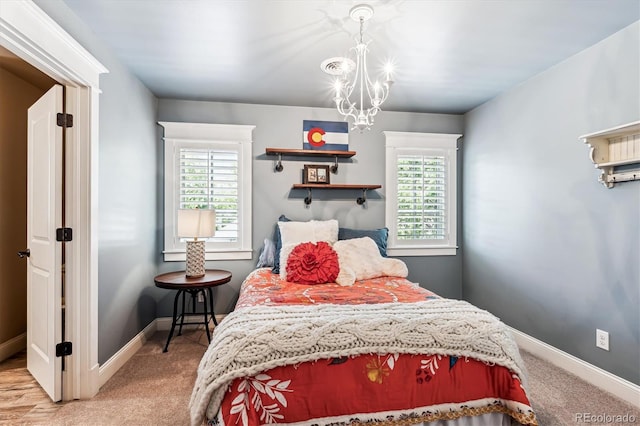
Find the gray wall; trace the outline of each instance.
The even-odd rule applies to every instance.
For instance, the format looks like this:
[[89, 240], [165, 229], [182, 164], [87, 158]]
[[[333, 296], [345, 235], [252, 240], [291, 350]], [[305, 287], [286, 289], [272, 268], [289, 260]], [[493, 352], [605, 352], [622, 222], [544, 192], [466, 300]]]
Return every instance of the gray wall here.
[[[629, 27], [466, 114], [464, 170], [463, 296], [469, 301], [494, 313], [511, 326], [575, 356], [637, 384], [640, 380], [640, 182], [628, 182], [609, 190], [597, 182], [598, 173], [588, 158], [589, 148], [577, 138], [581, 135], [638, 120], [640, 116], [639, 85], [640, 22]], [[610, 332], [610, 353], [595, 347], [595, 328]]]
[[[365, 229], [384, 226], [385, 175], [384, 170], [384, 130], [447, 133], [462, 133], [463, 116], [450, 115], [382, 112], [371, 131], [361, 134], [356, 131], [350, 133], [350, 148], [358, 153], [349, 161], [341, 160], [338, 174], [330, 176], [332, 183], [360, 183], [383, 184], [382, 190], [368, 192], [366, 207], [358, 206], [355, 201], [362, 191], [314, 191], [312, 203], [307, 209], [303, 201], [307, 191], [290, 189], [293, 183], [300, 183], [303, 164], [322, 162], [290, 158], [285, 159], [283, 172], [274, 173], [274, 157], [265, 156], [265, 147], [302, 148], [302, 123], [304, 119], [339, 121], [337, 113], [332, 109], [171, 100], [160, 99], [158, 109], [158, 121], [196, 122], [256, 125], [253, 135], [253, 259], [249, 261], [224, 261], [208, 262], [207, 267], [229, 269], [234, 275], [231, 284], [217, 288], [216, 313], [229, 312], [234, 306], [242, 279], [254, 268], [264, 239], [272, 237], [277, 218], [283, 213], [293, 220], [328, 219], [339, 219], [341, 226]], [[403, 258], [411, 272], [410, 279], [447, 297], [461, 298], [461, 260], [459, 256]], [[167, 294], [158, 308], [158, 316], [170, 316], [172, 311], [172, 295]], [[161, 265], [161, 270], [169, 271], [184, 268], [184, 263], [166, 262]], [[163, 237], [162, 204], [158, 208], [158, 227]], [[159, 174], [157, 183], [160, 193], [163, 187], [163, 176]], [[159, 136], [156, 151], [162, 151], [163, 143]], [[159, 238], [158, 255], [162, 252], [162, 238]]]
[[157, 101], [150, 91], [135, 78], [70, 10], [61, 0], [35, 0], [37, 4], [103, 64], [110, 72], [101, 76], [99, 152], [99, 310], [98, 315], [99, 363], [104, 363], [156, 317], [156, 297], [164, 296], [164, 292], [152, 286], [157, 267], [156, 237], [157, 209], [156, 190], [157, 180], [156, 159], [159, 154], [155, 121]]
[[[597, 174], [588, 159], [588, 150], [578, 139], [579, 135], [631, 121], [640, 117], [638, 98], [638, 23], [467, 114], [462, 116], [381, 112], [373, 131], [364, 134], [352, 133], [350, 142], [357, 155], [349, 162], [341, 164], [339, 175], [331, 175], [333, 183], [383, 183], [383, 189], [370, 194], [366, 209], [354, 204], [359, 192], [314, 192], [314, 202], [308, 209], [303, 205], [304, 191], [291, 191], [291, 184], [300, 181], [300, 170], [306, 161], [286, 159], [284, 173], [273, 173], [273, 160], [264, 156], [265, 147], [301, 147], [302, 119], [338, 120], [334, 110], [327, 109], [166, 100], [158, 101], [60, 0], [34, 0], [37, 4], [106, 66], [111, 72], [101, 78], [99, 174], [99, 363], [104, 362], [155, 318], [171, 315], [171, 294], [152, 286], [155, 273], [183, 268], [184, 263], [162, 262], [163, 224], [162, 132], [156, 121], [184, 121], [257, 125], [254, 135], [253, 237], [254, 255], [251, 261], [209, 262], [208, 266], [229, 269], [235, 276], [231, 284], [218, 289], [217, 312], [232, 310], [242, 278], [253, 269], [264, 237], [271, 237], [276, 218], [283, 213], [296, 220], [337, 218], [343, 226], [368, 228], [384, 226], [384, 130], [453, 133], [465, 133], [460, 183], [464, 188], [459, 212], [464, 204], [464, 229], [459, 226], [465, 256], [403, 258], [411, 271], [410, 279], [447, 297], [464, 298], [499, 315], [507, 324], [635, 383], [639, 383], [640, 315], [638, 311], [640, 295], [640, 183], [626, 183], [609, 190], [597, 183]], [[595, 327], [610, 331], [611, 351], [607, 353], [594, 347]]]

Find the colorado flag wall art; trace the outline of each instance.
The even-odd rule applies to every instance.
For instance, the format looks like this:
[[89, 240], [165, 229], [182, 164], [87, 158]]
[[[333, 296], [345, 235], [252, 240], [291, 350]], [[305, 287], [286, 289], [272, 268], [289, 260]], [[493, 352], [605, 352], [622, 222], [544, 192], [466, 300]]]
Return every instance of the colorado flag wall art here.
[[347, 122], [318, 121], [308, 120], [303, 120], [303, 149], [318, 150], [331, 150], [348, 151], [349, 130]]

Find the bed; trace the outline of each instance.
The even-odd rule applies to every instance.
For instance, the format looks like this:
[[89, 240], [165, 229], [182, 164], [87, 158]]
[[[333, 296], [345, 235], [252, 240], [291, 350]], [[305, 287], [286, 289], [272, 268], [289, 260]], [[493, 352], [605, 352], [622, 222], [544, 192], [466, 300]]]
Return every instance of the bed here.
[[[370, 237], [352, 239], [339, 249], [341, 243], [329, 240], [329, 247], [335, 248], [337, 267], [316, 269], [314, 275], [319, 283], [300, 283], [300, 277], [276, 273], [270, 268], [257, 268], [243, 282], [236, 308], [215, 329], [211, 343], [201, 361], [190, 403], [192, 424], [233, 425], [347, 425], [351, 424], [396, 425], [422, 424], [443, 426], [516, 425], [538, 425], [526, 393], [526, 373], [516, 345], [503, 324], [491, 314], [463, 301], [443, 298], [407, 280], [400, 261], [380, 258], [382, 253]], [[282, 244], [279, 258], [289, 271], [297, 256], [304, 263], [313, 251], [327, 250], [320, 236], [304, 243]], [[394, 265], [364, 274], [350, 269], [374, 264]], [[304, 245], [301, 256], [295, 251]]]

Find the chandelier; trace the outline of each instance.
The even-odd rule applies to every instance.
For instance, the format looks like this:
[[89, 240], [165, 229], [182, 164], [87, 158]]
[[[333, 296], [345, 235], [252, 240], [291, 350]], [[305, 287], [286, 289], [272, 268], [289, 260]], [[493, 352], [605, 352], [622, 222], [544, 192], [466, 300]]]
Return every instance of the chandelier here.
[[378, 80], [372, 81], [369, 75], [367, 64], [368, 43], [363, 42], [363, 32], [364, 22], [370, 19], [374, 13], [373, 7], [365, 4], [353, 6], [350, 11], [350, 17], [360, 24], [359, 38], [356, 42], [356, 46], [351, 48], [355, 56], [355, 62], [352, 58], [338, 57], [330, 58], [322, 62], [321, 67], [326, 73], [336, 76], [334, 84], [335, 95], [334, 99], [338, 112], [343, 116], [344, 120], [353, 119], [353, 125], [351, 129], [368, 130], [373, 125], [375, 116], [380, 110], [381, 106], [387, 98], [392, 84], [392, 66], [389, 62], [384, 68], [384, 80], [381, 84]]

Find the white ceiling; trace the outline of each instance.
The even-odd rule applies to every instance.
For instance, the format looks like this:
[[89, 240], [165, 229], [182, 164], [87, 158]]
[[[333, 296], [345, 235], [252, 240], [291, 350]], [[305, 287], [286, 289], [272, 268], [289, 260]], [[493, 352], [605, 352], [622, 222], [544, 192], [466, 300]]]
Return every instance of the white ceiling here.
[[[332, 107], [331, 78], [320, 70], [319, 63], [329, 57], [346, 55], [358, 31], [358, 24], [349, 18], [349, 8], [364, 1], [341, 0], [64, 0], [68, 5], [158, 97], [233, 102], [322, 107]], [[396, 65], [395, 83], [383, 110], [453, 113], [463, 113], [573, 55], [640, 19], [640, 0], [377, 0], [365, 2], [375, 7], [375, 15], [365, 26], [365, 40], [370, 38], [370, 70], [376, 70], [383, 61], [391, 58]]]

